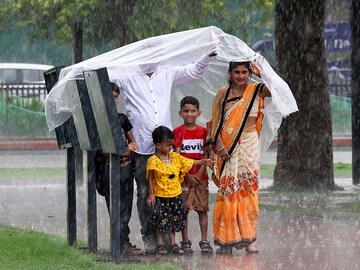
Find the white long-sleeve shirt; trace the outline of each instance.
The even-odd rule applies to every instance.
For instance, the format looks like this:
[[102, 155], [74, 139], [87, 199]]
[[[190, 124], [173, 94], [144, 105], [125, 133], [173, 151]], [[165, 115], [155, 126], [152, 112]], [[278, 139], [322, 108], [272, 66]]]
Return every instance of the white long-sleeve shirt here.
[[186, 83], [201, 77], [211, 62], [211, 57], [206, 55], [194, 63], [184, 66], [170, 68], [154, 72], [151, 77], [140, 72], [121, 76], [113, 80], [125, 94], [125, 107], [126, 113], [133, 127], [132, 131], [138, 146], [138, 154], [153, 154], [155, 150], [152, 138], [152, 132], [157, 126], [164, 125], [172, 130], [170, 105], [171, 101], [171, 92], [173, 85]]

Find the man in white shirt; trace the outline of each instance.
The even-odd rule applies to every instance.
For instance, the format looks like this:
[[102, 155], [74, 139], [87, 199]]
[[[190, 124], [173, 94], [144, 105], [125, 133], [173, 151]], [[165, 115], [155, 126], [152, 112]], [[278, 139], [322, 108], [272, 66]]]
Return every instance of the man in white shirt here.
[[162, 125], [166, 126], [172, 130], [170, 106], [171, 100], [171, 90], [174, 85], [186, 83], [201, 77], [211, 63], [211, 57], [216, 55], [215, 50], [208, 55], [205, 55], [194, 63], [185, 66], [175, 67], [157, 71], [155, 65], [144, 66], [144, 71], [120, 76], [112, 81], [121, 88], [125, 95], [125, 104], [126, 114], [133, 126], [133, 134], [138, 145], [138, 151], [134, 154], [132, 163], [135, 171], [135, 178], [137, 185], [137, 206], [141, 227], [141, 232], [145, 247], [145, 251], [150, 252], [155, 249], [155, 243], [154, 232], [148, 228], [148, 223], [150, 215], [150, 209], [147, 204], [148, 190], [148, 183], [146, 177], [146, 166], [148, 158], [155, 153], [155, 148], [152, 138], [152, 133], [155, 128]]

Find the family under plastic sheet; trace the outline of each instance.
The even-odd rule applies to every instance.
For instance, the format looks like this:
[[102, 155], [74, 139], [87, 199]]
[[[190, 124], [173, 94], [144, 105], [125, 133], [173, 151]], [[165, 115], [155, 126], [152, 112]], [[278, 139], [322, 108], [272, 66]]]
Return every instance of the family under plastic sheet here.
[[[50, 130], [64, 123], [77, 105], [69, 97], [77, 91], [69, 81], [76, 77], [81, 77], [84, 70], [106, 67], [110, 81], [116, 84], [125, 94], [125, 113], [133, 127], [132, 132], [137, 146], [131, 154], [131, 164], [137, 186], [137, 207], [140, 220], [145, 252], [156, 252], [160, 254], [192, 252], [191, 242], [187, 237], [186, 213], [192, 208], [182, 202], [181, 194], [185, 183], [191, 188], [206, 180], [198, 174], [189, 171], [194, 163], [200, 166], [202, 172], [206, 166], [211, 166], [213, 170], [212, 178], [219, 187], [213, 215], [213, 230], [214, 244], [218, 246], [217, 254], [231, 254], [233, 248], [239, 249], [245, 248], [247, 252], [258, 252], [256, 245], [256, 228], [259, 216], [258, 197], [259, 160], [261, 153], [269, 147], [283, 118], [298, 110], [295, 100], [287, 84], [274, 71], [264, 57], [251, 50], [245, 43], [215, 27], [207, 27], [146, 39], [117, 49], [63, 69], [60, 74], [59, 81], [50, 92], [45, 101], [47, 123]], [[191, 137], [183, 140], [190, 140], [180, 144], [173, 132], [171, 108], [174, 102], [178, 103], [185, 96], [199, 97], [202, 108], [213, 108], [203, 112], [193, 104], [189, 104], [192, 110], [183, 113], [181, 108], [179, 113], [187, 130], [187, 119], [193, 118], [189, 129], [193, 129], [197, 119], [206, 119], [206, 137], [193, 142]], [[190, 143], [190, 151], [198, 145], [202, 156], [188, 157], [182, 151], [186, 143]], [[199, 244], [202, 251], [212, 253], [212, 249], [206, 235]], [[180, 247], [175, 242], [176, 231], [182, 231], [183, 240]], [[126, 252], [138, 254], [140, 250], [130, 244]], [[163, 236], [169, 239], [169, 246], [165, 248]], [[175, 141], [175, 151], [169, 151]], [[164, 212], [173, 218], [164, 218]], [[205, 225], [200, 223], [202, 233]], [[198, 212], [209, 210], [205, 208]]]

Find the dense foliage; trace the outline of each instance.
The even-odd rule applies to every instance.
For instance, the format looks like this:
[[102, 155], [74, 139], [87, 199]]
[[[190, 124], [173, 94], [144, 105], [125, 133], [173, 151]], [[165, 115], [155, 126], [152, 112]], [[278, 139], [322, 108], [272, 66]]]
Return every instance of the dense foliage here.
[[272, 35], [274, 0], [237, 0], [229, 1], [207, 0], [198, 1], [176, 0], [162, 0], [156, 1], [136, 0], [80, 0], [76, 1], [62, 0], [34, 0], [30, 2], [26, 0], [1, 0], [5, 3], [1, 7], [0, 16], [5, 9], [7, 15], [18, 17], [17, 23], [18, 27], [31, 27], [28, 35], [31, 40], [37, 40], [46, 39], [50, 40], [57, 39], [62, 45], [67, 45], [73, 40], [74, 23], [81, 21], [84, 28], [84, 41], [88, 46], [98, 47], [105, 43], [114, 42], [119, 46], [144, 38], [151, 36], [212, 25], [220, 26], [224, 31], [237, 36], [245, 41], [252, 42], [251, 35], [256, 32], [261, 33], [255, 38], [261, 38]]

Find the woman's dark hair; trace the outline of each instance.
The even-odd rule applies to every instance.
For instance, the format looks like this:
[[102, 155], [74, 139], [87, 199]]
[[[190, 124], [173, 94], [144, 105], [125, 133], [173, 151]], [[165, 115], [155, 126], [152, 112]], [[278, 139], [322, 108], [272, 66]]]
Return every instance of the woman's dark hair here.
[[198, 99], [192, 96], [185, 96], [180, 102], [180, 110], [182, 110], [182, 109], [186, 104], [190, 104], [196, 106], [197, 109], [199, 110], [200, 107]]
[[111, 82], [112, 90], [113, 91], [120, 95], [120, 91], [119, 88], [115, 83]]
[[239, 62], [232, 62], [230, 61], [229, 65], [229, 69], [228, 71], [230, 72], [238, 66], [240, 65], [244, 65], [249, 71], [250, 72], [251, 72], [250, 67], [250, 63], [249, 61]]
[[156, 128], [155, 128], [153, 132], [152, 133], [153, 143], [155, 144], [160, 143], [164, 143], [170, 140], [174, 139], [174, 135], [172, 131], [168, 128], [164, 126], [160, 126]]

